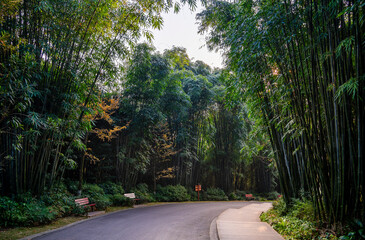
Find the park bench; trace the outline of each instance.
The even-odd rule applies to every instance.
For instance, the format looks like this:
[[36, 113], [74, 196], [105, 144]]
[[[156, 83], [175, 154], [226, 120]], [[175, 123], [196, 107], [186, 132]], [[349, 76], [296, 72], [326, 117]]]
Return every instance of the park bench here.
[[248, 200], [254, 200], [255, 199], [252, 194], [245, 194], [245, 198]]
[[86, 208], [84, 207], [90, 207], [92, 211], [96, 209], [93, 208], [96, 208], [96, 204], [90, 204], [89, 199], [87, 198], [82, 198], [78, 199], [75, 199], [75, 202], [78, 206]]
[[131, 200], [132, 198], [135, 204], [137, 201], [140, 201], [140, 199], [137, 199], [135, 195], [135, 193], [125, 193], [124, 196], [130, 198]]

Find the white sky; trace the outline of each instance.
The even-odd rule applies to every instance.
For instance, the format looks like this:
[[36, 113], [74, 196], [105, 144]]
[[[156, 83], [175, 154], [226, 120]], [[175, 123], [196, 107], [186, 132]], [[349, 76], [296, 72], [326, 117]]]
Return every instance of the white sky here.
[[217, 67], [222, 68], [222, 58], [219, 52], [214, 52], [216, 51], [209, 52], [205, 44], [205, 36], [198, 34], [198, 24], [196, 24], [195, 15], [203, 9], [200, 5], [196, 11], [192, 13], [187, 5], [181, 7], [181, 10], [176, 15], [172, 9], [167, 13], [162, 14], [164, 21], [163, 28], [160, 30], [152, 30], [154, 37], [153, 44], [157, 51], [162, 53], [166, 49], [171, 49], [173, 45], [186, 48], [188, 55], [192, 61], [200, 60], [213, 67]]

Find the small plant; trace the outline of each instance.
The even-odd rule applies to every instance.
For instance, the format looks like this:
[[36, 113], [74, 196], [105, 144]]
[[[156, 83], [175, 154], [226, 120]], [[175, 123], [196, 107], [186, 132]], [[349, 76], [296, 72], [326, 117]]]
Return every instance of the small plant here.
[[351, 228], [353, 230], [346, 235], [340, 237], [341, 240], [356, 240], [365, 239], [365, 226], [360, 220], [356, 219], [351, 222], [350, 226]]

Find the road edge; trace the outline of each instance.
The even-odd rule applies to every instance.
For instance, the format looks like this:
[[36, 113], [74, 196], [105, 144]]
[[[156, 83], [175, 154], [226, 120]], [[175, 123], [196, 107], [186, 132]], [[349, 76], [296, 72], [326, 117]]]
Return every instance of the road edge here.
[[210, 230], [209, 232], [210, 240], [219, 240], [219, 237], [217, 227], [217, 221], [216, 223], [217, 217], [215, 217], [212, 221], [210, 225]]

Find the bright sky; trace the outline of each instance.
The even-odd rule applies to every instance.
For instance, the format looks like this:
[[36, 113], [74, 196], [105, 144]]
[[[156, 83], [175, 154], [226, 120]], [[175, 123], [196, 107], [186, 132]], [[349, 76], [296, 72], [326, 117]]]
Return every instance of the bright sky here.
[[188, 55], [192, 61], [200, 60], [213, 67], [217, 67], [222, 68], [222, 58], [219, 52], [214, 52], [216, 51], [209, 52], [205, 44], [205, 36], [198, 34], [198, 24], [196, 24], [195, 15], [203, 9], [200, 5], [195, 12], [191, 12], [188, 6], [184, 5], [179, 12], [180, 13], [175, 14], [172, 9], [167, 13], [163, 14], [164, 23], [161, 31], [157, 30], [152, 31], [154, 36], [153, 45], [155, 46], [156, 50], [162, 53], [166, 49], [171, 49], [173, 45], [186, 48]]

